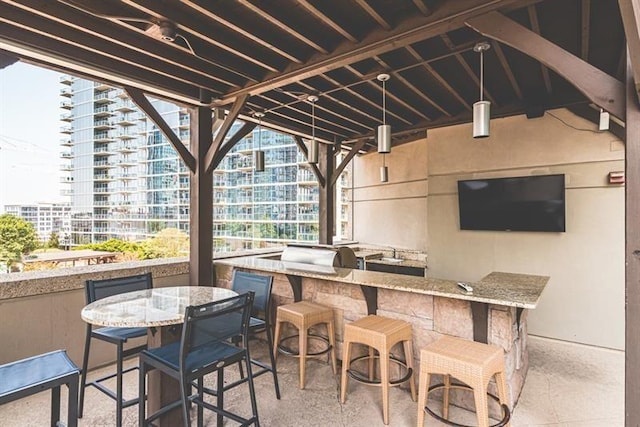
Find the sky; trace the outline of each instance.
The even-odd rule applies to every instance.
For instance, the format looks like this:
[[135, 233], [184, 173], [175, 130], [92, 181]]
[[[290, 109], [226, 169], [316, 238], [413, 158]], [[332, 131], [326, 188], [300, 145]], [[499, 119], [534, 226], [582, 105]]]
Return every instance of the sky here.
[[61, 161], [59, 154], [65, 148], [58, 144], [63, 135], [59, 133], [60, 127], [67, 122], [60, 122], [60, 116], [63, 111], [59, 106], [63, 98], [59, 96], [62, 86], [59, 82], [61, 74], [46, 69], [18, 62], [0, 70], [0, 208], [6, 204], [25, 204], [39, 202], [58, 202], [66, 200], [60, 194]]

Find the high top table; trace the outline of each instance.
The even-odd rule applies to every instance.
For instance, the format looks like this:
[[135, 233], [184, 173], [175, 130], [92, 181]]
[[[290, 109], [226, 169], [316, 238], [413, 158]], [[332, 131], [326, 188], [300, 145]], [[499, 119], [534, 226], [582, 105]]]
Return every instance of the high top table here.
[[[214, 287], [197, 287], [186, 286], [160, 288], [124, 293], [100, 299], [84, 307], [81, 312], [82, 319], [92, 325], [114, 327], [148, 327], [147, 343], [150, 348], [158, 347], [179, 340], [181, 335], [181, 325], [184, 321], [185, 310], [187, 306], [204, 304], [221, 300], [238, 295], [232, 290]], [[180, 398], [180, 387], [176, 381], [163, 375], [158, 371], [152, 371], [149, 375], [147, 398], [149, 411], [153, 413], [163, 406]], [[179, 407], [159, 420], [160, 426], [171, 426], [182, 425], [182, 417]]]

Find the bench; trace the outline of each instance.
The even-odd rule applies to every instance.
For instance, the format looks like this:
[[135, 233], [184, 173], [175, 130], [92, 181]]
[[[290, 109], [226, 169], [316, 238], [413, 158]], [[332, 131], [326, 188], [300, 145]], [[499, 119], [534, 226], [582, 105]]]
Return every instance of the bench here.
[[79, 369], [68, 357], [64, 349], [35, 356], [0, 366], [0, 405], [50, 389], [52, 390], [51, 413], [51, 427], [60, 426], [60, 385], [67, 385], [69, 389], [67, 427], [77, 427], [77, 411], [78, 391]]

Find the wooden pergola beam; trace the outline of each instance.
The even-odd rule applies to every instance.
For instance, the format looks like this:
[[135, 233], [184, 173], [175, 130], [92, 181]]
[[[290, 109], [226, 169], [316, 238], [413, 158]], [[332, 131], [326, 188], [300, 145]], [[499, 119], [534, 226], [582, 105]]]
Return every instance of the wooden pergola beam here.
[[11, 65], [19, 60], [19, 57], [9, 54], [8, 52], [0, 51], [0, 70], [7, 67]]
[[590, 44], [590, 30], [591, 4], [591, 0], [581, 0], [581, 58], [586, 61], [588, 61], [589, 52]]
[[352, 42], [357, 42], [357, 38], [336, 22], [327, 15], [321, 11], [307, 0], [298, 0], [299, 4], [306, 9], [313, 15], [327, 26], [329, 27], [344, 37]]
[[[206, 171], [211, 172], [214, 168], [213, 164], [214, 158], [228, 132], [244, 107], [248, 98], [246, 95], [238, 98], [234, 103], [215, 136], [211, 145], [206, 153], [204, 161], [206, 166]], [[217, 109], [217, 112], [222, 111]], [[212, 122], [211, 129], [213, 126]]]
[[[318, 181], [320, 187], [324, 187], [327, 181], [322, 173], [319, 168], [317, 164], [309, 164]], [[303, 152], [305, 158], [308, 158], [308, 150], [303, 140], [300, 136], [294, 136], [294, 140], [299, 150]]]
[[225, 105], [231, 103], [237, 97], [243, 94], [257, 95], [273, 89], [352, 64], [392, 50], [418, 42], [464, 26], [468, 19], [485, 14], [491, 11], [516, 5], [520, 7], [536, 3], [541, 0], [457, 0], [445, 3], [428, 16], [417, 16], [404, 22], [397, 27], [390, 31], [382, 29], [372, 33], [358, 43], [346, 42], [335, 48], [331, 54], [318, 54], [304, 64], [293, 64], [282, 73], [272, 74], [266, 77], [263, 82], [248, 85], [238, 90], [233, 90], [216, 101], [214, 105]]
[[255, 128], [258, 124], [251, 122], [245, 122], [239, 130], [230, 137], [218, 151], [214, 157], [212, 167], [212, 171], [215, 170], [224, 158], [235, 145]]
[[467, 20], [467, 25], [485, 36], [492, 38], [510, 46], [532, 57], [562, 76], [594, 103], [612, 114], [621, 120], [625, 120], [625, 93], [624, 84], [581, 59], [575, 56], [530, 30], [497, 12], [491, 12], [484, 15], [472, 18]]
[[640, 99], [640, 0], [619, 0], [618, 2], [626, 37], [628, 50], [630, 57], [633, 79], [635, 83], [636, 92]]
[[348, 164], [359, 151], [362, 150], [366, 143], [366, 139], [361, 139], [355, 143], [349, 152], [344, 158], [341, 162], [336, 168], [334, 172], [331, 180], [331, 184], [334, 185], [336, 184], [337, 180]]
[[196, 159], [171, 128], [146, 97], [142, 91], [136, 88], [130, 87], [125, 87], [125, 91], [132, 100], [149, 118], [160, 130], [163, 134], [170, 142], [182, 160], [192, 173], [195, 172], [196, 164]]
[[372, 18], [383, 28], [388, 31], [391, 30], [391, 26], [389, 22], [379, 13], [365, 0], [356, 0], [356, 3]]
[[492, 41], [491, 45], [496, 54], [501, 65], [518, 99], [521, 100], [523, 99], [522, 91], [519, 85], [511, 67], [501, 46], [497, 41]]
[[[532, 29], [536, 34], [541, 35], [540, 27], [537, 12], [535, 7], [536, 6], [532, 5], [527, 8], [531, 26]], [[544, 83], [546, 91], [548, 95], [552, 93], [552, 89], [551, 84], [549, 72], [548, 68], [542, 63], [540, 65]]]

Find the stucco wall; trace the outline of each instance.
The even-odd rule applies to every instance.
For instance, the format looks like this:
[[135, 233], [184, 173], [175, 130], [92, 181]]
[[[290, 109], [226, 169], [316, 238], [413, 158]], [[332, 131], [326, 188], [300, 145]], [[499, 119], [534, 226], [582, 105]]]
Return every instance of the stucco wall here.
[[[523, 116], [491, 120], [491, 138], [480, 140], [471, 139], [471, 125], [466, 125], [430, 130], [427, 139], [396, 147], [388, 157], [390, 183], [380, 185], [378, 175], [381, 157], [376, 154], [356, 158], [354, 173], [354, 240], [428, 250], [428, 275], [472, 281], [492, 271], [505, 271], [549, 275], [551, 279], [537, 308], [529, 314], [529, 333], [553, 338], [620, 349], [624, 347], [624, 186], [607, 184], [607, 172], [624, 169], [624, 145], [609, 132], [598, 133], [595, 126], [565, 110], [550, 111], [565, 123], [549, 115], [530, 120]], [[564, 173], [566, 181], [566, 233], [460, 231], [456, 182], [462, 179], [548, 174]]]

